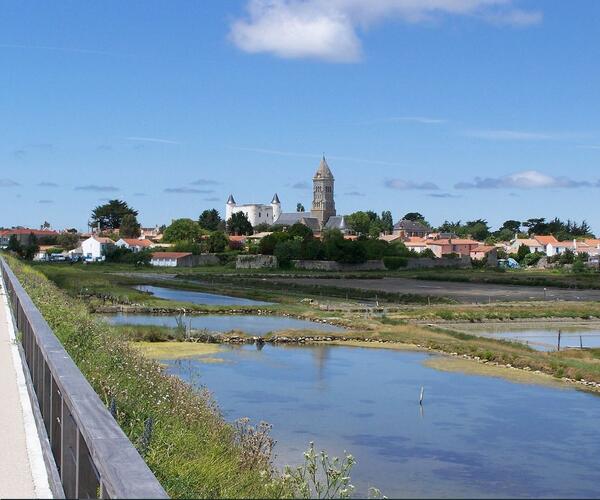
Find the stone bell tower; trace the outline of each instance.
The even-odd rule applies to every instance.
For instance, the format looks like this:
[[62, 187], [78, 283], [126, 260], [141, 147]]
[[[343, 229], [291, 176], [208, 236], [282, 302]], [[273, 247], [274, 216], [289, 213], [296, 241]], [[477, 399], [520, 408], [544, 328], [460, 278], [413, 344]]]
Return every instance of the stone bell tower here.
[[334, 178], [330, 169], [324, 156], [323, 156], [316, 172], [313, 178], [313, 200], [311, 212], [311, 216], [319, 220], [321, 228], [323, 228], [331, 216], [336, 216], [334, 196]]

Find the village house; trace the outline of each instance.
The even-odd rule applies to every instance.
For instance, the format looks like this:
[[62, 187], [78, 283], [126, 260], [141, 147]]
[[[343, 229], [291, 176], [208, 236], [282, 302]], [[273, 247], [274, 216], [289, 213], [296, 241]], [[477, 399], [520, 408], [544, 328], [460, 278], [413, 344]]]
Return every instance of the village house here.
[[51, 230], [40, 230], [25, 228], [18, 228], [14, 229], [0, 230], [0, 248], [7, 248], [11, 236], [15, 236], [20, 245], [25, 246], [31, 243], [31, 235], [33, 234], [37, 240], [43, 240], [46, 238], [52, 238], [56, 237], [61, 233]]
[[470, 255], [471, 259], [475, 260], [479, 260], [488, 259], [488, 265], [492, 263], [489, 261], [497, 262], [497, 247], [492, 245], [479, 245], [471, 250]]
[[96, 236], [92, 236], [81, 243], [81, 246], [83, 259], [88, 262], [104, 261], [107, 252], [114, 246], [114, 241], [109, 238]]
[[393, 226], [393, 230], [392, 234], [395, 235], [401, 236], [405, 238], [412, 237], [424, 237], [430, 232], [430, 228], [419, 222], [410, 220], [403, 219], [398, 222]]
[[431, 240], [427, 242], [427, 247], [431, 249], [436, 257], [441, 258], [446, 255], [455, 254], [461, 256], [465, 255], [470, 256], [472, 250], [481, 245], [481, 242], [474, 240], [457, 238], [455, 239], [447, 239]]
[[150, 240], [144, 239], [137, 239], [121, 238], [114, 244], [120, 248], [125, 248], [133, 251], [134, 252], [138, 252], [142, 250], [148, 249], [154, 245]]
[[164, 267], [191, 267], [193, 264], [193, 254], [189, 252], [157, 252], [152, 254], [150, 262], [151, 266]]

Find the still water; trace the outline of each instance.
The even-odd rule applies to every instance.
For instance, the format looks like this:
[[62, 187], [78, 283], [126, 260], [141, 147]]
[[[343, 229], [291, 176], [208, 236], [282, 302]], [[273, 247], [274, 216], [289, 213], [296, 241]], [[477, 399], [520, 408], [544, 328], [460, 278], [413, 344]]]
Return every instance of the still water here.
[[203, 292], [169, 288], [146, 285], [137, 285], [132, 288], [140, 291], [149, 293], [158, 298], [162, 299], [206, 305], [249, 305], [256, 306], [273, 304], [272, 303], [236, 297]]
[[[437, 371], [421, 364], [431, 355], [388, 350], [332, 346], [299, 347], [266, 345], [262, 350], [247, 345], [239, 347], [227, 347], [223, 353], [210, 356], [222, 358], [222, 363], [201, 363], [201, 357], [175, 361], [165, 361], [168, 371], [194, 384], [205, 384], [213, 393], [229, 421], [248, 415], [255, 423], [264, 420], [274, 425], [272, 433], [276, 441], [277, 465], [298, 464], [310, 440], [318, 447], [338, 456], [346, 450], [359, 460], [351, 475], [358, 496], [365, 495], [369, 486], [376, 486], [389, 497], [600, 497], [600, 491], [600, 398], [574, 390], [513, 383], [501, 379]], [[418, 405], [420, 386], [425, 387], [423, 410]]]
[[[264, 335], [270, 332], [291, 329], [313, 330], [331, 332], [344, 332], [343, 328], [332, 325], [286, 317], [254, 315], [201, 315], [199, 316], [188, 316], [183, 320], [187, 326], [191, 321], [191, 327], [195, 329], [207, 329], [208, 331], [227, 332], [234, 330], [240, 330], [251, 335]], [[104, 319], [113, 324], [135, 324], [144, 325], [177, 326], [176, 317], [172, 316], [149, 315], [145, 314], [129, 314], [120, 313], [112, 315], [107, 315]]]
[[538, 327], [534, 326], [522, 327], [499, 325], [480, 327], [463, 326], [457, 329], [473, 335], [523, 343], [536, 350], [543, 351], [556, 351], [558, 347], [558, 334], [560, 330], [560, 348], [600, 348], [600, 329], [583, 326], [570, 327], [558, 324], [551, 327]]

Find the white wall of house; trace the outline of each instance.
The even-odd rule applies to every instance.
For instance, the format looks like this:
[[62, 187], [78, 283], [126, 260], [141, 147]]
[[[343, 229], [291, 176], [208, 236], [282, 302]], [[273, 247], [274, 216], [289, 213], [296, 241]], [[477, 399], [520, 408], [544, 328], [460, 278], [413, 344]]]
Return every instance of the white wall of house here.
[[151, 266], [164, 267], [176, 267], [177, 265], [177, 259], [173, 258], [168, 259], [158, 258], [153, 258], [150, 262]]
[[229, 213], [230, 213], [229, 218], [233, 213], [243, 212], [248, 218], [253, 227], [263, 223], [272, 225], [274, 221], [274, 213], [273, 206], [267, 205], [252, 204], [250, 205], [237, 205], [230, 208]]
[[81, 246], [83, 253], [83, 258], [86, 260], [94, 260], [92, 261], [104, 260], [104, 256], [106, 251], [110, 245], [99, 241], [94, 237], [91, 237], [86, 240], [82, 242]]

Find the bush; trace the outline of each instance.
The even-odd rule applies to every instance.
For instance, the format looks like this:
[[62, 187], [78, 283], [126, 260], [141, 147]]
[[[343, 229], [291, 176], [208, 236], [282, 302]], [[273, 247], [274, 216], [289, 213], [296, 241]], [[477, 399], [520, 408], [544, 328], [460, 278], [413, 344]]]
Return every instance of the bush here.
[[301, 253], [301, 240], [286, 240], [278, 243], [275, 248], [274, 253], [278, 260], [280, 267], [289, 267], [292, 260], [300, 259]]
[[394, 256], [385, 256], [383, 260], [385, 267], [390, 270], [396, 270], [407, 266], [408, 261], [406, 257]]

